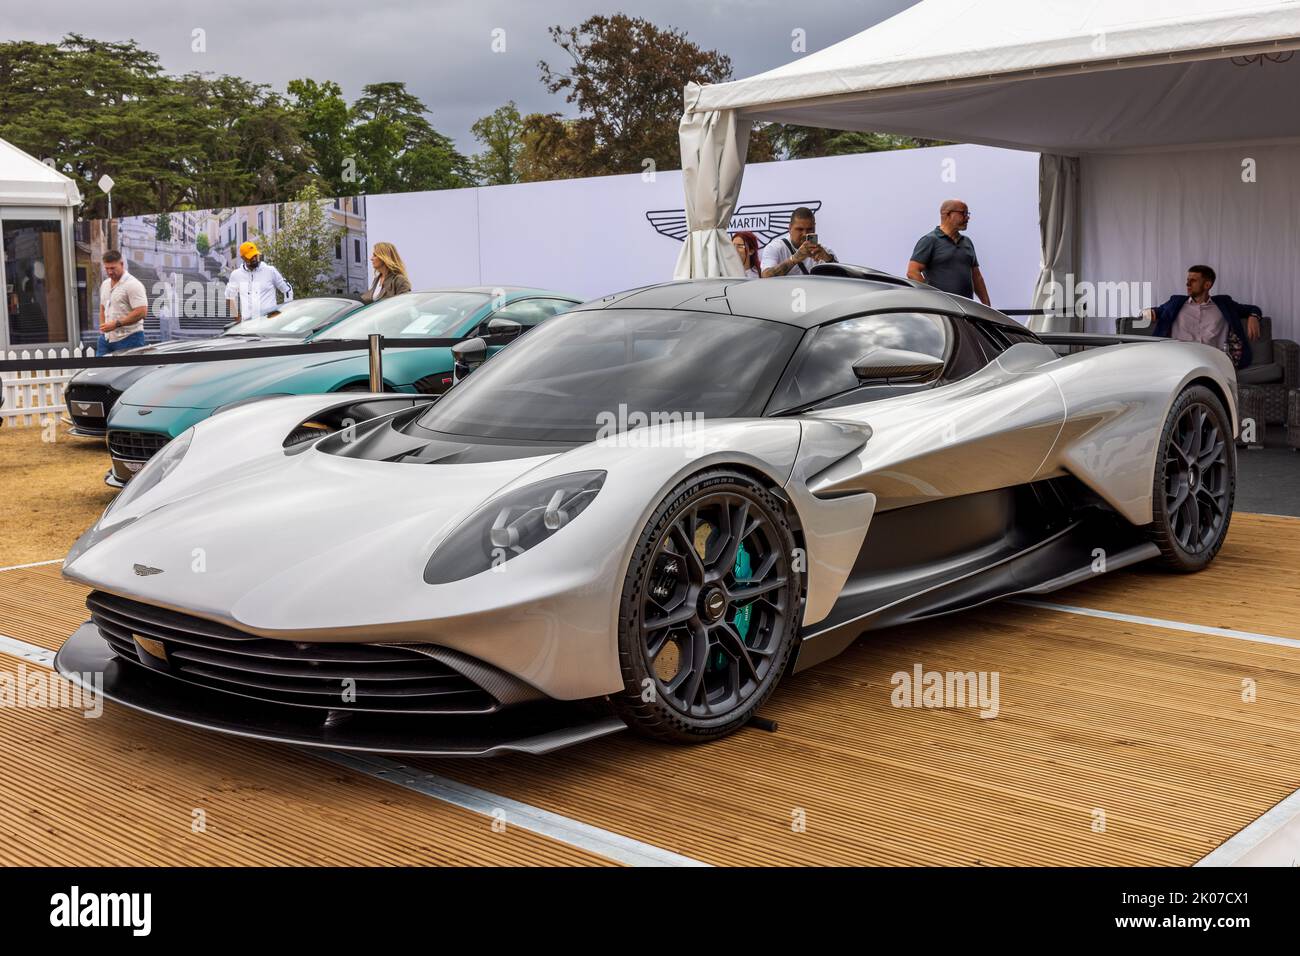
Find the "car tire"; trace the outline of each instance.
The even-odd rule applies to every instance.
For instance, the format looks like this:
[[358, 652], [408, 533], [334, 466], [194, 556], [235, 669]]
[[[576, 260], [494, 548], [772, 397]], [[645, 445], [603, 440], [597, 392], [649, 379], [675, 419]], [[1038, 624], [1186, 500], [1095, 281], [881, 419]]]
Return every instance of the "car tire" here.
[[635, 547], [621, 595], [618, 632], [619, 658], [625, 688], [611, 698], [616, 711], [634, 730], [649, 737], [681, 743], [696, 743], [724, 736], [742, 727], [771, 694], [785, 669], [798, 637], [802, 582], [795, 560], [795, 539], [783, 503], [759, 482], [738, 471], [716, 468], [684, 480], [669, 493], [650, 518]]
[[1153, 479], [1151, 540], [1159, 547], [1164, 565], [1174, 571], [1189, 573], [1201, 570], [1215, 558], [1226, 536], [1232, 513], [1236, 480], [1236, 449], [1229, 416], [1220, 398], [1206, 386], [1195, 385], [1181, 392], [1171, 407], [1160, 436]]

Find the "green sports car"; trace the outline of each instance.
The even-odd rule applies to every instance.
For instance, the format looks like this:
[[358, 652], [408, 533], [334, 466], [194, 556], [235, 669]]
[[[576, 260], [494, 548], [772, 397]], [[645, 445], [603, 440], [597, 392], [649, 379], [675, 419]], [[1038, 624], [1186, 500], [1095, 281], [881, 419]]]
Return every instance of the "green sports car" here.
[[231, 323], [223, 333], [209, 338], [175, 339], [116, 353], [119, 357], [124, 355], [141, 356], [146, 364], [103, 368], [85, 368], [73, 376], [63, 392], [67, 409], [65, 422], [71, 426], [70, 433], [80, 437], [105, 438], [107, 421], [116, 402], [129, 387], [156, 370], [158, 366], [147, 364], [147, 357], [177, 353], [281, 346], [305, 343], [363, 305], [359, 300], [337, 296], [301, 298], [284, 303], [271, 314]]
[[314, 338], [313, 342], [357, 341], [357, 350], [164, 366], [126, 389], [114, 406], [107, 423], [107, 441], [113, 465], [105, 479], [110, 485], [121, 486], [170, 440], [198, 422], [225, 408], [267, 397], [352, 390], [369, 392], [368, 337], [375, 332], [384, 336], [383, 368], [385, 391], [441, 395], [452, 383], [453, 359], [451, 348], [396, 348], [390, 343], [401, 338], [484, 338], [491, 353], [535, 325], [583, 301], [577, 297], [548, 290], [513, 287], [473, 287], [408, 293], [368, 305]]

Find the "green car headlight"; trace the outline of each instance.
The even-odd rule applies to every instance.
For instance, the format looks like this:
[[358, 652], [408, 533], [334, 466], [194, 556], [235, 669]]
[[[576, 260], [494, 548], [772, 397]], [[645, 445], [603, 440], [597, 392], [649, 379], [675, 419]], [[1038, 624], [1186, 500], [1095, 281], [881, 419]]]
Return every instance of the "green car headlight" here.
[[170, 441], [127, 483], [125, 490], [121, 491], [105, 511], [106, 515], [136, 499], [159, 484], [177, 467], [190, 447], [193, 431], [191, 427]]
[[593, 500], [603, 485], [607, 473], [603, 470], [574, 473], [528, 485], [490, 500], [459, 525], [435, 550], [424, 571], [425, 583], [444, 584], [463, 579], [503, 564], [548, 539], [577, 517]]

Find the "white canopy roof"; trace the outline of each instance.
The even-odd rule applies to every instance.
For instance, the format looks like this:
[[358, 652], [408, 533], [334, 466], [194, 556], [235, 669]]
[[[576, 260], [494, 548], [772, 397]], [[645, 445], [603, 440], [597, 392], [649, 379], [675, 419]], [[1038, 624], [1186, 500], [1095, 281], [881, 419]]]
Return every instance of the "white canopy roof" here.
[[765, 73], [729, 83], [686, 87], [686, 114], [733, 109], [744, 118], [843, 129], [860, 129], [1070, 154], [1300, 137], [1300, 57], [1285, 52], [1300, 48], [1300, 3], [1295, 0], [925, 0], [886, 21], [832, 46]]
[[69, 207], [78, 205], [82, 200], [79, 191], [73, 180], [0, 138], [0, 205], [16, 205]]

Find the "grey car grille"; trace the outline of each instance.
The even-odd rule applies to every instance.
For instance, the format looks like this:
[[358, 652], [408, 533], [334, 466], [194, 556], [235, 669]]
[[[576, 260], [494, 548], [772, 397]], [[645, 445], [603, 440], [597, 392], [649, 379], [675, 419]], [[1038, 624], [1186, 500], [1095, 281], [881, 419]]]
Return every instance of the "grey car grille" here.
[[[496, 711], [500, 705], [491, 695], [459, 672], [409, 646], [357, 643], [303, 643], [258, 637], [221, 624], [101, 592], [92, 592], [87, 601], [92, 620], [120, 659], [216, 691], [282, 704], [339, 712], [355, 711], [394, 714], [481, 714]], [[165, 661], [148, 651], [162, 643]]]

